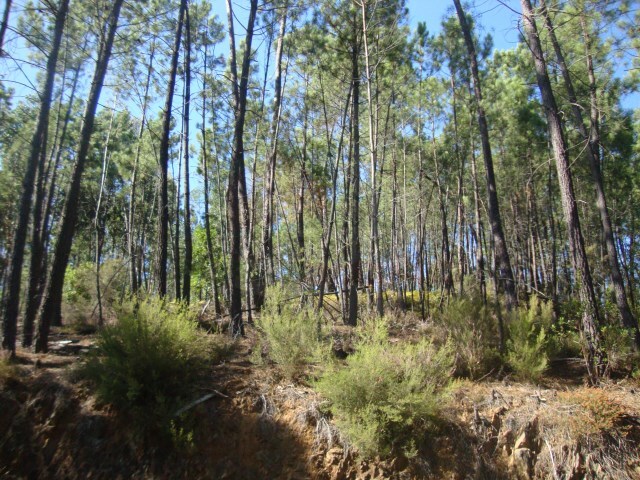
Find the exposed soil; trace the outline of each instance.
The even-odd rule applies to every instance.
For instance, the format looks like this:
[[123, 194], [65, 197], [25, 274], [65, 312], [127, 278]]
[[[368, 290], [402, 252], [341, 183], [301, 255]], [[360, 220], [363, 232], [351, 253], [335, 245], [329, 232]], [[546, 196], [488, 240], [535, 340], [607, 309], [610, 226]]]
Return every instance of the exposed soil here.
[[[274, 365], [253, 363], [256, 331], [248, 328], [248, 337], [240, 341], [232, 358], [211, 367], [211, 376], [194, 400], [207, 398], [188, 410], [187, 420], [176, 428], [184, 428], [182, 445], [162, 443], [133, 433], [126, 415], [98, 405], [86, 386], [74, 378], [73, 367], [93, 345], [94, 337], [59, 333], [52, 338], [52, 352], [42, 356], [21, 349], [13, 372], [4, 376], [0, 384], [0, 478], [56, 479], [201, 478], [240, 479], [301, 479], [446, 478], [453, 479], [546, 478], [569, 479], [589, 478], [640, 479], [640, 388], [630, 380], [611, 381], [598, 390], [584, 388], [582, 363], [571, 359], [553, 363], [543, 385], [539, 387], [512, 382], [508, 377], [460, 383], [442, 414], [442, 420], [429, 434], [428, 447], [414, 458], [361, 459], [320, 408], [322, 400], [308, 385], [283, 379]], [[624, 412], [607, 431], [591, 431], [587, 415], [590, 403], [616, 405]], [[348, 337], [343, 334], [337, 355], [347, 355], [352, 351]], [[586, 425], [585, 435], [576, 438], [576, 419]], [[406, 328], [406, 335], [413, 336], [416, 329]], [[402, 329], [394, 334], [404, 336]]]

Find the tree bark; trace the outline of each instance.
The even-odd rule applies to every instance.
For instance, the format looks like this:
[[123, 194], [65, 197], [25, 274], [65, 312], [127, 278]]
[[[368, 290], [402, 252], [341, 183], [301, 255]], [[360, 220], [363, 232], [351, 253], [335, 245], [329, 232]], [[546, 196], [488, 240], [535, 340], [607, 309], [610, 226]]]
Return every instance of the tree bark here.
[[106, 22], [105, 33], [102, 39], [81, 128], [80, 140], [63, 211], [59, 235], [55, 247], [51, 272], [48, 279], [38, 317], [38, 336], [36, 340], [36, 352], [44, 352], [48, 351], [48, 339], [50, 324], [54, 315], [59, 315], [62, 298], [65, 271], [67, 266], [77, 219], [81, 181], [89, 150], [91, 136], [93, 131], [95, 116], [111, 53], [123, 0], [114, 0]]
[[185, 83], [185, 87], [183, 127], [184, 183], [184, 232], [185, 252], [183, 278], [183, 289], [182, 298], [188, 305], [191, 295], [191, 274], [193, 257], [192, 248], [192, 240], [190, 200], [189, 163], [189, 118], [191, 94], [191, 33], [189, 9], [185, 9], [185, 39], [184, 43], [185, 57], [184, 67]]
[[352, 136], [353, 149], [351, 161], [352, 165], [351, 190], [351, 257], [350, 261], [349, 310], [347, 325], [356, 326], [358, 313], [358, 288], [361, 264], [359, 229], [360, 172], [360, 150], [359, 123], [359, 99], [360, 89], [359, 48], [357, 34], [354, 33], [351, 46], [352, 76], [353, 87], [352, 96]]
[[282, 66], [283, 46], [286, 24], [287, 14], [285, 5], [285, 10], [282, 14], [280, 22], [279, 32], [276, 49], [275, 77], [274, 82], [274, 107], [271, 128], [271, 150], [267, 164], [267, 168], [265, 178], [265, 194], [263, 206], [263, 221], [262, 250], [265, 265], [263, 282], [265, 286], [273, 284], [275, 280], [273, 257], [273, 231], [274, 201], [275, 179], [279, 128], [282, 93]]
[[0, 57], [4, 56], [4, 40], [7, 28], [8, 28], [9, 17], [12, 3], [12, 0], [5, 0], [5, 9], [4, 9], [2, 21], [0, 25]]
[[251, 54], [251, 47], [257, 8], [257, 0], [251, 0], [247, 29], [241, 76], [239, 84], [237, 83], [237, 67], [235, 63], [235, 43], [233, 39], [233, 19], [230, 0], [227, 0], [227, 4], [229, 19], [229, 28], [232, 72], [236, 72], [232, 77], [234, 97], [234, 129], [232, 154], [229, 175], [227, 198], [227, 206], [231, 232], [230, 271], [230, 287], [231, 291], [230, 314], [232, 321], [232, 334], [236, 336], [245, 334], [242, 318], [241, 281], [240, 269], [241, 243], [242, 232], [240, 221], [240, 201], [239, 194], [241, 179], [241, 171], [244, 166], [244, 144], [243, 139], [245, 120], [247, 95]]
[[517, 306], [517, 300], [514, 280], [502, 224], [498, 199], [487, 121], [483, 103], [482, 91], [480, 82], [476, 51], [467, 18], [459, 0], [454, 0], [455, 7], [464, 38], [469, 58], [477, 107], [477, 114], [484, 161], [488, 195], [488, 212], [494, 244], [498, 280], [504, 290], [507, 309], [512, 309]]
[[204, 39], [203, 85], [202, 92], [203, 99], [201, 133], [202, 138], [201, 151], [203, 166], [204, 210], [204, 215], [205, 231], [207, 246], [207, 252], [211, 282], [212, 294], [214, 302], [214, 311], [218, 316], [221, 312], [221, 308], [219, 296], [216, 267], [213, 252], [213, 246], [209, 207], [209, 187], [208, 154], [206, 131], [206, 112], [207, 72], [208, 52], [206, 39]]
[[589, 162], [592, 178], [596, 193], [596, 204], [600, 217], [609, 266], [609, 273], [614, 289], [617, 307], [620, 313], [622, 326], [633, 333], [636, 349], [640, 348], [640, 331], [636, 320], [629, 306], [623, 280], [620, 269], [611, 220], [607, 206], [602, 173], [600, 167], [600, 139], [598, 125], [597, 93], [592, 59], [590, 50], [591, 46], [591, 41], [585, 25], [584, 16], [580, 16], [585, 46], [585, 54], [589, 83], [591, 128], [588, 132], [581, 110], [571, 76], [546, 5], [545, 0], [541, 0], [540, 9], [563, 77], [576, 127], [586, 145], [585, 152]]
[[168, 175], [169, 147], [171, 124], [171, 117], [180, 46], [184, 17], [187, 4], [187, 0], [181, 0], [173, 48], [163, 116], [162, 136], [160, 141], [159, 160], [160, 165], [158, 215], [158, 237], [156, 273], [156, 291], [160, 297], [166, 296], [167, 290], [168, 231], [169, 219], [168, 188]]
[[[3, 319], [4, 327], [3, 348], [8, 350], [15, 356], [17, 329], [17, 322], [20, 300], [21, 279], [27, 233], [33, 194], [38, 166], [44, 163], [46, 154], [50, 107], [55, 77], [57, 61], [65, 22], [68, 12], [69, 0], [62, 0], [56, 12], [52, 47], [47, 60], [46, 74], [44, 86], [41, 96], [41, 104], [35, 131], [32, 138], [26, 172], [23, 179], [18, 220], [14, 236], [12, 257], [4, 299]], [[4, 14], [8, 16], [9, 4]]]
[[602, 351], [599, 328], [599, 311], [581, 230], [571, 171], [560, 116], [549, 78], [543, 52], [529, 0], [521, 0], [521, 4], [526, 36], [535, 64], [537, 80], [546, 116], [560, 187], [561, 198], [569, 240], [571, 259], [576, 275], [584, 310], [582, 318], [582, 330], [585, 342], [583, 349], [591, 383], [597, 384], [607, 365], [606, 354]]
[[139, 286], [137, 281], [136, 262], [135, 219], [135, 207], [138, 170], [142, 144], [142, 138], [146, 121], [146, 114], [149, 97], [149, 92], [151, 76], [153, 71], [153, 64], [155, 53], [155, 39], [151, 47], [150, 57], [145, 84], [142, 111], [142, 116], [137, 136], [136, 148], [132, 175], [128, 214], [128, 239], [129, 270], [130, 286], [132, 294], [137, 294]]

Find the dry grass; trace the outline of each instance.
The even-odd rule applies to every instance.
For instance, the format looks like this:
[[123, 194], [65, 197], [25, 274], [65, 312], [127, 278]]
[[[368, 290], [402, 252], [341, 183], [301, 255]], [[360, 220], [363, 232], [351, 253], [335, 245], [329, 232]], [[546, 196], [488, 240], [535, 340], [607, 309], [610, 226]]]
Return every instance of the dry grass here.
[[460, 383], [447, 413], [474, 432], [479, 444], [478, 451], [502, 470], [507, 469], [513, 444], [528, 423], [537, 418], [538, 430], [538, 448], [535, 470], [537, 476], [543, 478], [598, 478], [625, 479], [640, 478], [640, 451], [637, 446], [640, 435], [640, 403], [635, 389], [626, 384], [609, 384], [597, 389], [583, 387], [561, 390], [553, 388], [540, 389], [518, 384], [511, 385], [497, 382], [476, 383], [468, 382]]

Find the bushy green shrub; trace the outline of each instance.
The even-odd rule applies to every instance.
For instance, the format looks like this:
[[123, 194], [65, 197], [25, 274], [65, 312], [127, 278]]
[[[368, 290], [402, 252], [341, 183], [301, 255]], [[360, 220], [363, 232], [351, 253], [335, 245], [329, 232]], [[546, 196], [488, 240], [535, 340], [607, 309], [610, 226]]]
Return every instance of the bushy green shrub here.
[[605, 325], [601, 330], [602, 346], [607, 354], [609, 368], [616, 370], [633, 370], [634, 360], [637, 360], [637, 354], [633, 351], [634, 334], [633, 332], [617, 325]]
[[541, 302], [533, 295], [528, 306], [523, 306], [512, 313], [508, 328], [509, 338], [507, 342], [507, 362], [521, 380], [538, 381], [548, 367], [548, 343], [547, 334], [552, 316], [552, 306], [548, 303]]
[[484, 305], [481, 298], [461, 298], [451, 299], [450, 303], [439, 313], [434, 318], [436, 328], [442, 331], [441, 337], [450, 339], [454, 346], [457, 356], [457, 373], [472, 378], [478, 378], [487, 373], [499, 363], [499, 345], [498, 320], [488, 307]]
[[356, 352], [347, 358], [345, 366], [332, 366], [316, 383], [316, 388], [329, 402], [337, 424], [350, 440], [366, 456], [380, 455], [385, 456], [393, 452], [400, 451], [409, 456], [413, 455], [423, 439], [430, 422], [436, 415], [452, 373], [454, 361], [453, 346], [449, 343], [438, 349], [431, 341], [423, 340], [416, 344], [398, 344], [389, 342], [387, 327], [383, 321], [372, 321], [361, 333]]
[[[96, 271], [94, 263], [84, 262], [66, 270], [63, 294], [62, 311], [62, 317], [65, 325], [72, 326], [81, 333], [88, 326], [97, 321], [98, 313], [98, 305], [96, 285]], [[126, 265], [121, 260], [109, 259], [103, 262], [101, 266], [100, 281], [101, 298], [104, 319], [108, 321], [115, 317], [117, 307], [127, 289], [128, 282]]]
[[268, 289], [265, 304], [257, 323], [265, 335], [269, 358], [275, 362], [289, 378], [297, 377], [307, 364], [323, 359], [328, 350], [328, 345], [326, 331], [321, 315], [313, 311], [311, 307], [299, 307], [296, 301], [291, 301], [289, 296], [283, 288], [276, 286]]
[[137, 422], [155, 424], [166, 422], [182, 403], [193, 395], [194, 382], [202, 376], [208, 362], [216, 361], [222, 349], [215, 342], [198, 329], [193, 317], [183, 305], [169, 304], [151, 300], [142, 302], [137, 306], [132, 303], [125, 303], [118, 310], [118, 322], [100, 331], [96, 350], [81, 369], [81, 373], [93, 385], [100, 400], [130, 414]]

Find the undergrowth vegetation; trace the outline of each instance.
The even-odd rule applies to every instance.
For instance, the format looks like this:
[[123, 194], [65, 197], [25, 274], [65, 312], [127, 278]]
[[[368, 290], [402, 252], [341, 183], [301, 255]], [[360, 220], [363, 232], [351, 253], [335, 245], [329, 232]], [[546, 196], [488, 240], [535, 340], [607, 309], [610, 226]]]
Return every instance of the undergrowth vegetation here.
[[[321, 361], [327, 356], [328, 348], [328, 342], [327, 329], [320, 314], [316, 313], [311, 307], [300, 307], [290, 299], [285, 289], [278, 287], [272, 287], [268, 289], [267, 300], [257, 324], [264, 333], [269, 358], [276, 363], [288, 378], [293, 378], [301, 374], [308, 364]], [[257, 351], [262, 352], [262, 345], [258, 345]]]
[[552, 307], [550, 303], [541, 302], [537, 297], [533, 295], [528, 306], [520, 307], [512, 313], [508, 328], [509, 337], [506, 344], [507, 348], [506, 359], [507, 363], [521, 380], [535, 382], [539, 381], [549, 365], [549, 351], [548, 332], [552, 322]]
[[400, 344], [390, 342], [386, 322], [373, 320], [360, 330], [360, 338], [355, 353], [348, 357], [345, 365], [335, 365], [328, 369], [315, 384], [317, 389], [330, 403], [329, 407], [338, 425], [354, 445], [366, 456], [400, 453], [409, 456], [415, 455], [431, 422], [436, 416], [451, 379], [455, 357], [452, 344], [448, 343], [439, 348], [425, 338], [416, 344]]
[[442, 312], [438, 312], [434, 318], [437, 337], [443, 339], [449, 338], [455, 348], [456, 356], [456, 374], [474, 379], [485, 375], [499, 364], [499, 336], [496, 317], [488, 306], [484, 305], [480, 298], [457, 298], [451, 300]]
[[152, 425], [171, 428], [170, 420], [178, 408], [192, 396], [197, 382], [206, 372], [208, 366], [220, 358], [225, 352], [224, 343], [215, 336], [205, 334], [199, 330], [193, 314], [181, 304], [168, 304], [157, 301], [143, 301], [136, 305], [132, 302], [125, 302], [118, 309], [118, 322], [101, 330], [95, 351], [81, 368], [81, 373], [94, 387], [99, 400], [124, 412], [142, 426]]

